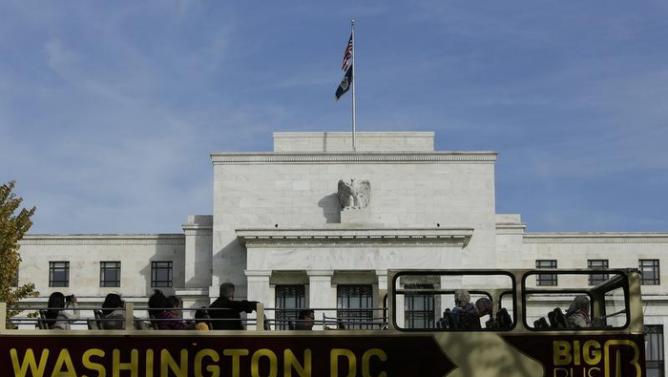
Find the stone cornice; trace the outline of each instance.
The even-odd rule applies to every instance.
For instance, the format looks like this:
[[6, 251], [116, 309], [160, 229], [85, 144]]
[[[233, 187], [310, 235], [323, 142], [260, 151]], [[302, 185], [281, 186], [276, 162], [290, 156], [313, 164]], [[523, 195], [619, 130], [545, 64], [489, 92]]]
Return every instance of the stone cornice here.
[[211, 235], [213, 230], [213, 226], [211, 225], [186, 224], [183, 224], [182, 227], [184, 231], [184, 234], [189, 236], [202, 235], [204, 236]]
[[516, 223], [512, 224], [508, 223], [497, 223], [496, 226], [497, 235], [521, 235], [525, 234], [526, 229], [526, 225], [522, 223], [521, 225]]
[[184, 234], [84, 234], [62, 235], [40, 234], [26, 235], [20, 242], [21, 245], [142, 245], [165, 244], [183, 245], [185, 242], [185, 238]]
[[236, 234], [241, 244], [247, 247], [288, 247], [311, 246], [326, 247], [330, 246], [363, 247], [375, 245], [394, 246], [443, 246], [448, 245], [460, 247], [466, 247], [473, 234], [473, 228], [402, 228], [398, 229], [388, 228], [328, 228], [306, 229], [291, 229], [257, 228], [255, 229], [237, 229]]
[[290, 164], [304, 163], [313, 164], [325, 163], [330, 164], [334, 163], [351, 164], [372, 163], [376, 164], [385, 163], [443, 163], [458, 162], [481, 163], [492, 163], [496, 161], [497, 153], [485, 151], [481, 152], [359, 152], [355, 153], [351, 152], [288, 152], [242, 153], [211, 153], [211, 159], [214, 165], [223, 165], [285, 163]]
[[[338, 136], [351, 136], [350, 132], [338, 131], [331, 132], [331, 131], [324, 132], [300, 131], [278, 131], [273, 133], [273, 138], [292, 138], [296, 136], [303, 138], [314, 138], [319, 139], [323, 137], [323, 134]], [[436, 133], [433, 131], [384, 131], [382, 132], [356, 132], [356, 135], [367, 136], [377, 136], [398, 135], [404, 138], [414, 138], [433, 137]]]
[[659, 233], [641, 232], [561, 232], [547, 233], [526, 233], [523, 238], [525, 244], [538, 243], [664, 243], [668, 244], [668, 233], [664, 232]]

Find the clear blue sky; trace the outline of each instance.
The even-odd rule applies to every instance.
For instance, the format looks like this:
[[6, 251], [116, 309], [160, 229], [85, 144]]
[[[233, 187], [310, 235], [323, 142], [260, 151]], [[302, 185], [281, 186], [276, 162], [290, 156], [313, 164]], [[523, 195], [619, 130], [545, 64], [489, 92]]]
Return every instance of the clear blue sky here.
[[177, 232], [188, 214], [210, 214], [212, 192], [210, 151], [270, 151], [272, 131], [345, 131], [349, 129], [349, 96], [337, 104], [332, 97], [342, 75], [339, 69], [352, 15], [357, 18], [358, 122], [361, 131], [434, 130], [439, 150], [493, 150], [499, 152], [497, 168], [497, 212], [521, 213], [530, 231], [668, 231], [668, 4], [665, 0], [545, 1], [460, 1], [438, 0], [382, 1], [45, 1], [1, 0], [0, 5], [0, 181], [17, 180], [17, 193], [38, 209], [32, 233]]

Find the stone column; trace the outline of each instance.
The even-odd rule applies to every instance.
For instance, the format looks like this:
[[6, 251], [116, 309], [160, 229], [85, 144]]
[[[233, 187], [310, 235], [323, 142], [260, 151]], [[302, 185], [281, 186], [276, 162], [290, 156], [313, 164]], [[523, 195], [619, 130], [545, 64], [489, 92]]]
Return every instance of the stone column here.
[[[245, 274], [247, 278], [247, 299], [250, 301], [257, 301], [263, 303], [265, 310], [265, 318], [274, 319], [274, 310], [266, 310], [266, 309], [275, 307], [275, 292], [273, 288], [270, 284], [271, 270], [245, 270]], [[247, 319], [255, 319], [256, 317], [255, 312], [247, 315]], [[248, 329], [254, 328], [254, 326], [247, 326]]]
[[[401, 294], [394, 296], [393, 304], [395, 308], [394, 311], [396, 318], [396, 323], [399, 328], [403, 328], [405, 325], [405, 301], [404, 299], [405, 295]], [[403, 284], [398, 283], [400, 285], [394, 288], [396, 289], [400, 289], [404, 288]]]
[[185, 237], [184, 274], [185, 287], [190, 288], [206, 288], [211, 285], [212, 247], [212, 216], [208, 216], [193, 215], [187, 217], [187, 222], [182, 225]]
[[376, 312], [374, 313], [374, 317], [384, 317], [389, 322], [391, 312], [391, 308], [389, 307], [390, 299], [385, 297], [388, 292], [388, 283], [387, 270], [376, 270], [378, 290], [377, 289], [378, 295], [375, 301], [375, 308], [383, 308], [387, 302], [388, 306], [384, 314], [382, 311]]
[[[317, 323], [323, 319], [323, 314], [329, 318], [336, 318], [336, 312], [337, 301], [336, 294], [336, 287], [332, 285], [332, 280], [333, 270], [311, 270], [306, 272], [309, 277], [309, 307], [315, 309], [315, 318]], [[322, 329], [323, 325], [318, 325], [313, 327], [316, 329]], [[328, 324], [328, 326], [335, 327], [335, 324]], [[331, 310], [317, 310], [319, 309], [329, 309]]]

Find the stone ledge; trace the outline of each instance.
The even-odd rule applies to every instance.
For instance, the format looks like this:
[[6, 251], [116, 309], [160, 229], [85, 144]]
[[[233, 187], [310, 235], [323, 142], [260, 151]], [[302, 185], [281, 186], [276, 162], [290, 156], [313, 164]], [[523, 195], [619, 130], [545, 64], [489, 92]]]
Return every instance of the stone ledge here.
[[668, 243], [668, 232], [569, 232], [561, 232], [547, 233], [526, 233], [523, 238], [524, 244], [541, 243], [551, 243], [555, 242], [562, 243]]
[[162, 244], [171, 244], [182, 245], [186, 242], [184, 234], [177, 234], [84, 234], [62, 235], [35, 234], [27, 235], [19, 241], [21, 245], [43, 245], [47, 244], [52, 245], [120, 245], [135, 244], [139, 245]]
[[485, 151], [481, 152], [374, 152], [345, 152], [323, 153], [318, 152], [280, 153], [269, 152], [261, 153], [211, 153], [211, 159], [214, 165], [239, 164], [297, 163], [309, 163], [313, 164], [324, 163], [344, 163], [348, 164], [361, 163], [391, 164], [396, 163], [441, 163], [456, 162], [489, 163], [496, 161], [497, 153]]
[[466, 247], [473, 234], [473, 228], [403, 228], [399, 229], [387, 228], [372, 228], [354, 229], [337, 227], [337, 228], [284, 229], [267, 228], [236, 229], [237, 238], [242, 245], [253, 246], [310, 245], [317, 245], [324, 246], [344, 243], [351, 246], [366, 246], [379, 243], [385, 244], [408, 245], [424, 244], [428, 246], [447, 243], [454, 244], [460, 247]]

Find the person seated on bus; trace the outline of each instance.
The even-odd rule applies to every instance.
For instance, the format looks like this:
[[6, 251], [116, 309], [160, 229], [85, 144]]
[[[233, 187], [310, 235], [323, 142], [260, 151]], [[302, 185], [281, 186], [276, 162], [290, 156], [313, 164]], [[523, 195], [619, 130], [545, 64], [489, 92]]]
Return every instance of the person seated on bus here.
[[315, 317], [313, 309], [304, 309], [299, 312], [297, 319], [295, 323], [295, 330], [312, 330], [314, 325], [314, 321]]
[[[100, 326], [101, 329], [110, 330], [119, 330], [125, 328], [125, 304], [120, 295], [112, 293], [106, 296], [102, 306], [101, 314], [102, 314]], [[134, 328], [137, 330], [141, 330], [145, 329], [144, 322], [134, 316]]]
[[183, 311], [182, 309], [183, 305], [182, 300], [181, 300], [177, 297], [173, 295], [171, 295], [167, 297], [167, 299], [168, 307], [173, 309], [171, 311], [179, 318], [183, 318]]
[[113, 329], [123, 329], [125, 316], [124, 307], [124, 303], [120, 296], [121, 295], [111, 293], [106, 296], [102, 306], [101, 328], [106, 330]]
[[453, 321], [451, 309], [447, 308], [446, 308], [443, 313], [442, 317], [438, 320], [437, 324], [437, 328], [444, 329], [449, 329], [453, 328]]
[[485, 328], [495, 328], [495, 323], [493, 317], [493, 305], [491, 300], [487, 297], [483, 297], [476, 300], [475, 305], [477, 312], [479, 318], [482, 319], [485, 315], [489, 315], [489, 319], [485, 323]]
[[555, 307], [552, 311], [548, 312], [547, 316], [551, 328], [556, 329], [564, 329], [568, 328], [567, 320], [565, 315], [561, 308]]
[[591, 327], [591, 322], [589, 314], [590, 304], [589, 298], [585, 295], [577, 295], [574, 299], [570, 305], [566, 313], [566, 319], [568, 327], [576, 329], [583, 328], [587, 328]]
[[66, 296], [60, 292], [53, 292], [50, 296], [48, 302], [48, 307], [45, 316], [48, 329], [51, 329], [71, 330], [70, 322], [79, 318], [78, 301], [75, 295]]
[[178, 305], [179, 300], [170, 300], [159, 290], [155, 290], [154, 294], [149, 299], [148, 305], [149, 307], [149, 315], [151, 316], [154, 329], [167, 330], [173, 330], [194, 329], [194, 324], [190, 324], [183, 321], [181, 317], [176, 313], [181, 311], [174, 305]]
[[209, 315], [213, 319], [212, 323], [214, 330], [243, 330], [244, 328], [241, 322], [240, 312], [250, 313], [256, 309], [258, 302], [242, 300], [240, 301], [234, 300], [235, 288], [234, 284], [227, 282], [220, 285], [219, 298], [214, 301], [210, 306]]
[[455, 291], [455, 306], [451, 311], [453, 319], [453, 328], [458, 329], [473, 330], [481, 328], [478, 314], [476, 308], [470, 301], [470, 295], [468, 291], [461, 289]]
[[202, 307], [195, 312], [195, 329], [202, 331], [207, 331], [211, 329], [210, 317], [206, 307]]

